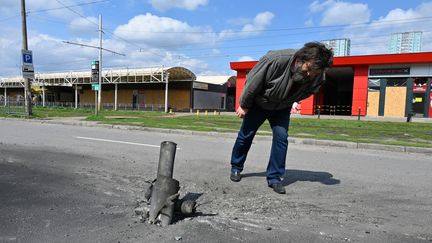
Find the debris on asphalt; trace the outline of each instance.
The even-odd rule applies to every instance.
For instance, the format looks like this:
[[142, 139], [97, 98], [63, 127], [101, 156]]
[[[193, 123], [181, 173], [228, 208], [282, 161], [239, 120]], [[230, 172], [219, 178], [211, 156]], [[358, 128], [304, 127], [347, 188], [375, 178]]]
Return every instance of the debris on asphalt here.
[[161, 143], [160, 150], [159, 164], [158, 166], [157, 177], [154, 181], [145, 181], [150, 184], [146, 189], [144, 195], [145, 200], [139, 200], [135, 205], [134, 214], [139, 217], [140, 222], [146, 222], [157, 225], [166, 226], [172, 223], [175, 216], [179, 214], [181, 218], [189, 217], [195, 214], [196, 207], [196, 198], [194, 199], [188, 198], [189, 193], [181, 199], [179, 199], [179, 192], [180, 188], [179, 181], [172, 178], [173, 173], [175, 153], [177, 144], [169, 141], [165, 141]]
[[142, 207], [138, 207], [134, 209], [135, 215], [142, 215], [144, 212], [144, 208]]

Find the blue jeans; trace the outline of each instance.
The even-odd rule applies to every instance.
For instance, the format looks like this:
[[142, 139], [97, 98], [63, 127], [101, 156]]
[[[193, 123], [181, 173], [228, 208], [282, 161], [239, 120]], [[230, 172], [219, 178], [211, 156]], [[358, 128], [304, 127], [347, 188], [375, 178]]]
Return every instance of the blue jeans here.
[[252, 143], [254, 137], [257, 131], [267, 118], [272, 129], [273, 137], [271, 151], [266, 173], [267, 181], [269, 185], [280, 182], [285, 172], [285, 168], [288, 144], [288, 129], [290, 118], [290, 108], [288, 109], [273, 111], [265, 110], [255, 105], [254, 107], [250, 108], [248, 112], [243, 119], [242, 125], [239, 132], [233, 148], [231, 159], [231, 172], [240, 172], [243, 170], [247, 155]]

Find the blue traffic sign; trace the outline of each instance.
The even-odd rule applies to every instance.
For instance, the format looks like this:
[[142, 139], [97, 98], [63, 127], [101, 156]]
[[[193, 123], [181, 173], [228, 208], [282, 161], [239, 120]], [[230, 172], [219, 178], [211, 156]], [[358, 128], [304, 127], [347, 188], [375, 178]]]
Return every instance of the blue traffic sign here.
[[33, 64], [32, 51], [30, 50], [22, 50], [22, 74], [24, 78], [33, 78], [34, 80], [34, 69]]
[[31, 64], [32, 62], [32, 56], [27, 54], [24, 54], [23, 57], [23, 62], [26, 63]]
[[28, 50], [22, 50], [22, 52], [23, 64], [27, 65], [31, 65], [33, 64], [32, 51]]

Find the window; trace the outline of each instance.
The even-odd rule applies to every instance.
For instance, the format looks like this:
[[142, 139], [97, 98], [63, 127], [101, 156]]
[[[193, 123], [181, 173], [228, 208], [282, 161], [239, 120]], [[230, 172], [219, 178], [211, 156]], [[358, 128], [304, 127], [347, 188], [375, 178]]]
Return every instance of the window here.
[[368, 90], [379, 90], [380, 88], [381, 79], [369, 79], [368, 84]]
[[390, 78], [388, 79], [387, 80], [387, 87], [399, 87], [399, 86], [401, 87], [406, 86], [407, 80], [407, 78]]

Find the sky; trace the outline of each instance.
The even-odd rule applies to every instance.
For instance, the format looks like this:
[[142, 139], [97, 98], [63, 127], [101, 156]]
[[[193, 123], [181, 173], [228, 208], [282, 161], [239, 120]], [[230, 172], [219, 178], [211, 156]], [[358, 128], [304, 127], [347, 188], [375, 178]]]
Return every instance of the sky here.
[[[373, 0], [351, 1], [327, 0], [305, 1], [278, 0], [98, 0], [26, 0], [28, 49], [32, 50], [35, 72], [62, 72], [90, 70], [91, 61], [98, 60], [99, 52], [98, 48], [84, 47], [65, 42], [77, 43], [95, 47], [99, 47], [99, 15], [102, 19], [103, 39], [103, 48], [109, 50], [103, 52], [103, 69], [126, 68], [168, 67], [179, 66], [187, 68], [197, 75], [235, 75], [234, 71], [230, 69], [230, 62], [257, 60], [269, 50], [292, 48], [300, 48], [305, 42], [341, 38], [351, 38], [351, 55], [383, 54], [388, 52], [388, 41], [391, 33], [410, 31], [423, 31], [422, 51], [432, 51], [432, 1], [406, 0]], [[21, 76], [21, 53], [22, 45], [21, 6], [19, 0], [0, 0], [0, 77]]]

